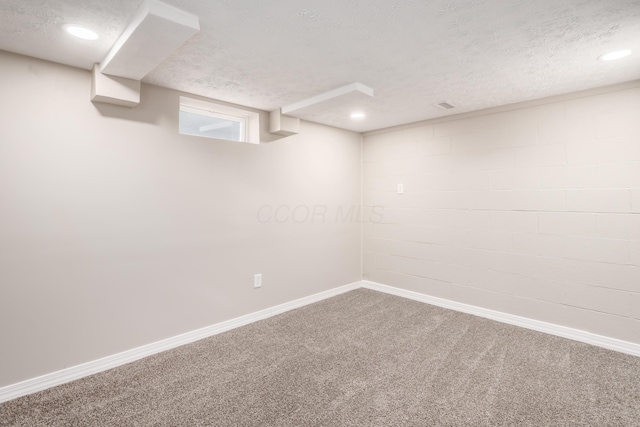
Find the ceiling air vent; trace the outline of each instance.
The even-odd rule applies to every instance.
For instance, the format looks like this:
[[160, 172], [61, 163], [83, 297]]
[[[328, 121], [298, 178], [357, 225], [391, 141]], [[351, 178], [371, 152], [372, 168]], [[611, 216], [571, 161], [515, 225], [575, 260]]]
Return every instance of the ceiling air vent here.
[[440, 109], [446, 110], [450, 110], [456, 108], [451, 102], [445, 101], [441, 101], [443, 102], [436, 103], [432, 105]]

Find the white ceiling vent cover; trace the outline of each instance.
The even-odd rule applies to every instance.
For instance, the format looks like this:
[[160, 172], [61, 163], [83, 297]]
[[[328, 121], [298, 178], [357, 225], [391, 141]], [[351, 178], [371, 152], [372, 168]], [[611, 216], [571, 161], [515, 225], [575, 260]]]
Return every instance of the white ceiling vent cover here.
[[444, 110], [448, 110], [455, 109], [456, 107], [454, 104], [448, 101], [442, 101], [431, 105], [437, 108]]

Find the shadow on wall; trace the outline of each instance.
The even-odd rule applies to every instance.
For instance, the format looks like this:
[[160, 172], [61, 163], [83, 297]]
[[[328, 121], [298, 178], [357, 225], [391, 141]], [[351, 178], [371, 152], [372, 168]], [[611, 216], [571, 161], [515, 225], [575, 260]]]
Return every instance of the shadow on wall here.
[[177, 91], [171, 91], [151, 85], [141, 84], [140, 105], [133, 107], [127, 107], [97, 102], [92, 102], [95, 109], [104, 117], [157, 125], [164, 123], [178, 131], [180, 96], [185, 96], [203, 100], [247, 109], [259, 112], [260, 118], [260, 143], [270, 143], [285, 138], [285, 136], [269, 133], [269, 112], [262, 111], [227, 103]]
[[[98, 102], [92, 102], [93, 106], [103, 117], [119, 119], [151, 124], [158, 124], [162, 121], [172, 119], [177, 121], [179, 100], [178, 96], [168, 96], [156, 90], [148, 85], [141, 85], [140, 104], [134, 107], [128, 107]], [[174, 117], [171, 117], [171, 105], [176, 105]]]

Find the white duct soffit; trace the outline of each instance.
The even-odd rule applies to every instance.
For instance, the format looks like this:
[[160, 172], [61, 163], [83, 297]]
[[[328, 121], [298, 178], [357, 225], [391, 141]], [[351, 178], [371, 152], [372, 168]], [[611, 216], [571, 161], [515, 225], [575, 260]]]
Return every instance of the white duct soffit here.
[[128, 107], [134, 107], [138, 105], [140, 101], [140, 81], [119, 77], [110, 76], [102, 74], [100, 68], [100, 64], [95, 64], [92, 71], [91, 101], [118, 105]]
[[279, 135], [284, 136], [290, 136], [299, 133], [300, 129], [300, 119], [298, 118], [289, 117], [282, 115], [281, 109], [278, 109], [270, 112], [270, 125], [269, 129], [270, 133]]
[[374, 92], [372, 88], [357, 82], [349, 84], [285, 106], [279, 109], [270, 112], [270, 133], [286, 136], [293, 135], [299, 133], [300, 119], [304, 119], [320, 112], [357, 103], [363, 99], [369, 98], [374, 96]]
[[281, 108], [281, 113], [290, 115], [301, 118], [307, 115], [344, 105], [353, 103], [359, 100], [369, 98], [374, 96], [373, 89], [361, 83], [355, 82], [320, 94], [292, 104], [287, 105]]
[[185, 42], [200, 30], [198, 17], [156, 0], [147, 0], [113, 47], [101, 64], [102, 72], [106, 74], [138, 80], [143, 78], [160, 64], [171, 54], [181, 47]]
[[[104, 102], [127, 106], [136, 106], [139, 102], [139, 93], [140, 81], [200, 30], [198, 17], [189, 13], [156, 0], [147, 0], [141, 7], [131, 22], [99, 66], [94, 67], [94, 80], [92, 84], [92, 102]], [[129, 90], [135, 87], [136, 82], [138, 87], [137, 102], [133, 102], [133, 97]], [[100, 73], [114, 77], [110, 80], [104, 76], [99, 76]]]

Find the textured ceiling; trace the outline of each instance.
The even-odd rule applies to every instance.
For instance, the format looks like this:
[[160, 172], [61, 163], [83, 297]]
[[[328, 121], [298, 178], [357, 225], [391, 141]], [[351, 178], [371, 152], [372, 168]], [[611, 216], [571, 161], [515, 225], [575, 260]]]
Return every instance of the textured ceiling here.
[[[273, 110], [353, 82], [360, 82], [374, 89], [376, 97], [309, 114], [303, 118], [351, 130], [366, 131], [444, 115], [480, 109], [638, 79], [640, 75], [640, 0], [420, 0], [163, 0], [200, 17], [201, 31], [145, 78], [145, 82], [265, 110]], [[0, 0], [0, 49], [88, 69], [106, 55], [143, 0]], [[100, 33], [100, 39], [92, 42], [73, 39], [60, 29], [66, 23], [82, 24]], [[603, 62], [596, 59], [600, 54], [622, 48], [633, 49], [635, 54], [621, 61]], [[450, 111], [439, 110], [431, 105], [446, 99], [459, 107]], [[355, 121], [348, 114], [356, 108], [367, 112], [367, 119]]]

